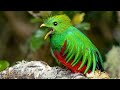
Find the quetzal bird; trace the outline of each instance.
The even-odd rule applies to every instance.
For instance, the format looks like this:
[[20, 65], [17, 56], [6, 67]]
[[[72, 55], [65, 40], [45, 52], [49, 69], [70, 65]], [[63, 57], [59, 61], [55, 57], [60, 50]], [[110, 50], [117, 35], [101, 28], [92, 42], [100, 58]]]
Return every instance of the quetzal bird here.
[[53, 16], [44, 21], [44, 22], [40, 27], [46, 26], [46, 27], [50, 28], [50, 30], [46, 35], [44, 39], [46, 39], [49, 35], [50, 37], [50, 43], [52, 56], [63, 65], [69, 69], [73, 72], [76, 73], [80, 72], [84, 74], [88, 73], [93, 72], [97, 69], [101, 71], [102, 71], [104, 70], [103, 65], [103, 61], [101, 55], [99, 51], [91, 41], [79, 30], [72, 25], [70, 18], [66, 15], [65, 14], [63, 15], [59, 15]]

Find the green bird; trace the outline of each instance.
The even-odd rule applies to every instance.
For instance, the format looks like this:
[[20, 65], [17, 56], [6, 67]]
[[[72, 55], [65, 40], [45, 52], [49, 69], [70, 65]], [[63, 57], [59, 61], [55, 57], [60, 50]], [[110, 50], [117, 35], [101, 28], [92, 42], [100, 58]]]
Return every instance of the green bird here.
[[46, 39], [49, 35], [50, 39], [50, 46], [52, 55], [56, 60], [69, 69], [73, 72], [76, 73], [80, 72], [84, 74], [88, 73], [93, 72], [97, 69], [103, 71], [104, 71], [103, 65], [103, 61], [101, 55], [99, 51], [91, 41], [79, 30], [72, 25], [70, 18], [66, 15], [65, 14], [63, 15], [59, 15], [53, 16], [44, 21], [44, 22], [40, 27], [46, 26], [46, 27], [50, 28], [50, 30], [46, 35], [44, 39]]

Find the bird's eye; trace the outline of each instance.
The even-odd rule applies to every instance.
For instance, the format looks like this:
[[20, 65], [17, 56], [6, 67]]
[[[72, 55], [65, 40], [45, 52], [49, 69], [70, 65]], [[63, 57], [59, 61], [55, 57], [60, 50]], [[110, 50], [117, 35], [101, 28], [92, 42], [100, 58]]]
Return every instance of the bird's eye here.
[[53, 22], [54, 26], [57, 26], [58, 23], [57, 22]]

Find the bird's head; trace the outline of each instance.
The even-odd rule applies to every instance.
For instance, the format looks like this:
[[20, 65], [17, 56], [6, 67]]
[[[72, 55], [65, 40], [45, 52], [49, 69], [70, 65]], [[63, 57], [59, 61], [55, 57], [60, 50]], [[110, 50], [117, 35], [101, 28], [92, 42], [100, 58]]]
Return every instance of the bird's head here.
[[64, 14], [65, 15], [58, 15], [51, 17], [44, 21], [44, 23], [39, 27], [43, 27], [44, 26], [50, 28], [50, 30], [46, 35], [44, 39], [45, 39], [50, 35], [55, 34], [59, 34], [66, 30], [66, 29], [72, 25], [71, 22], [70, 18], [68, 16]]

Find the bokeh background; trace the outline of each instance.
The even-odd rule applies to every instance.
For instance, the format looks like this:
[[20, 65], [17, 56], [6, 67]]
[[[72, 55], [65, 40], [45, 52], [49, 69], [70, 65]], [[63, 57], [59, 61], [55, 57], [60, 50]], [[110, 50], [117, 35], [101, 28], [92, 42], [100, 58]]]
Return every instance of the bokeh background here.
[[60, 14], [64, 14], [68, 15], [71, 19], [74, 26], [82, 31], [86, 36], [90, 38], [90, 39], [100, 51], [104, 61], [105, 70], [109, 73], [111, 77], [116, 78], [120, 78], [120, 28], [120, 11], [0, 11], [0, 60], [5, 60], [9, 62], [11, 67], [13, 65], [18, 61], [27, 60], [27, 61], [42, 60], [46, 62], [51, 66], [53, 66], [57, 65], [57, 64], [51, 55], [50, 51], [49, 40], [50, 39], [44, 40], [43, 38], [47, 30], [43, 28], [38, 27], [43, 23], [44, 19], [45, 19], [51, 16]]

